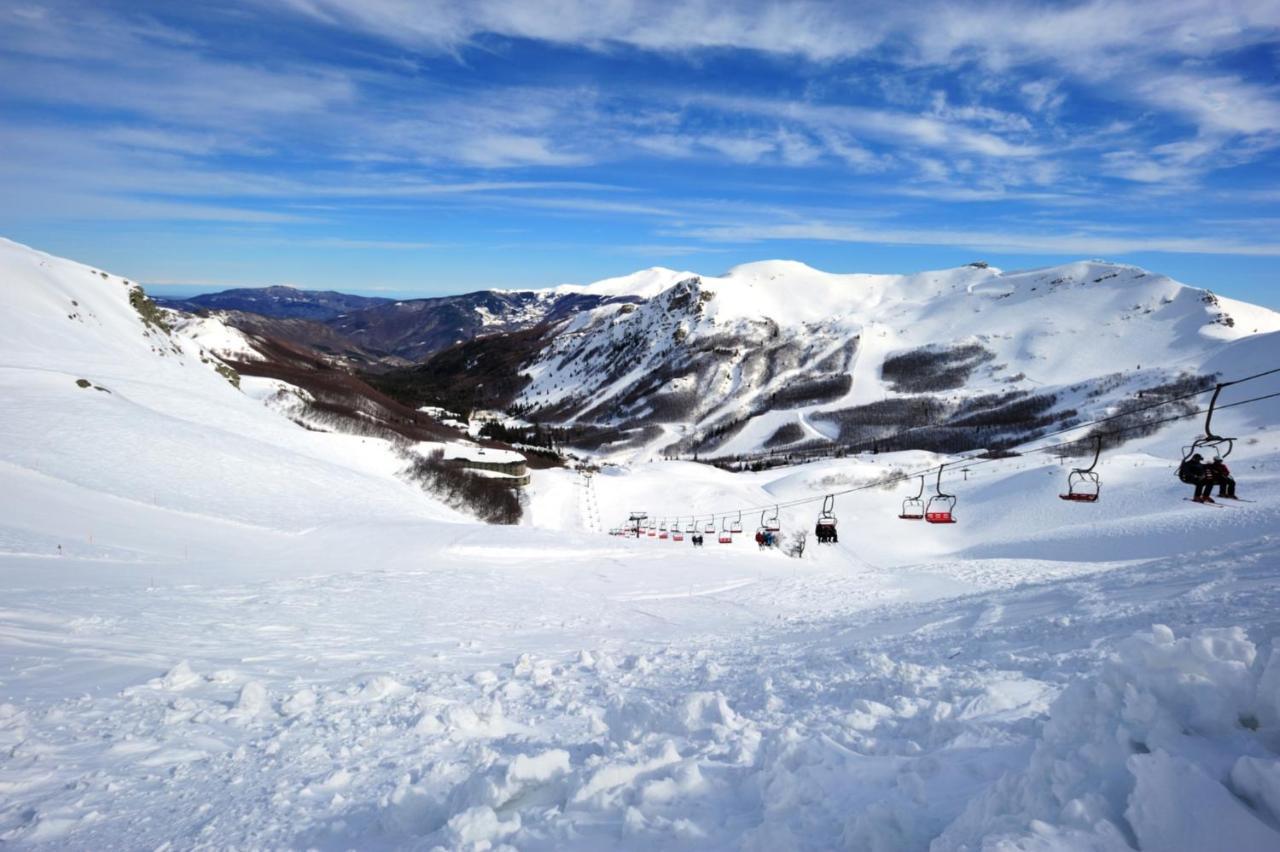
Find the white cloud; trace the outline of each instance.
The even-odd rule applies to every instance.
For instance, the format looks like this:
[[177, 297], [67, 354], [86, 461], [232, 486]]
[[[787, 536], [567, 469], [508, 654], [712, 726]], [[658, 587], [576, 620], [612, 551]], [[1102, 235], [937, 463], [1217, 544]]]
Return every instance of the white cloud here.
[[[235, 51], [151, 19], [133, 8], [75, 4], [0, 10], [0, 96], [47, 111], [44, 125], [0, 125], [0, 181], [36, 215], [69, 214], [95, 202], [94, 217], [164, 216], [246, 222], [291, 222], [359, 201], [415, 209], [461, 203], [671, 220], [710, 192], [697, 184], [670, 201], [593, 196], [618, 187], [534, 179], [565, 169], [657, 158], [715, 164], [824, 169], [822, 186], [801, 186], [802, 193], [836, 192], [825, 176], [843, 173], [847, 190], [938, 201], [1023, 201], [1033, 205], [1120, 203], [1147, 193], [1188, 190], [1209, 171], [1249, 161], [1280, 144], [1280, 98], [1276, 83], [1222, 69], [1222, 53], [1280, 38], [1280, 3], [1173, 0], [1162, 4], [1093, 0], [1063, 4], [993, 2], [859, 5], [828, 2], [589, 0], [429, 0], [251, 0], [259, 5], [236, 11], [255, 24], [332, 27], [337, 38], [356, 28], [387, 40], [371, 65], [286, 45], [277, 54], [235, 59]], [[630, 62], [635, 50], [688, 55], [689, 84], [605, 80], [582, 84], [582, 75], [471, 76], [468, 60], [501, 62], [493, 35], [600, 51], [600, 62]], [[697, 63], [732, 48], [754, 51], [759, 92], [700, 79]], [[814, 217], [812, 232], [855, 234], [848, 225]], [[1079, 103], [1109, 103], [1097, 118], [1080, 116]], [[862, 227], [889, 240], [916, 232]], [[994, 233], [974, 231], [947, 239], [995, 239]], [[778, 215], [798, 229], [807, 221], [782, 209]], [[1118, 101], [1127, 119], [1104, 125]], [[1094, 231], [1058, 240], [1100, 240]], [[1134, 183], [1117, 193], [1113, 177]]]
[[1061, 92], [1058, 81], [1042, 79], [1037, 79], [1019, 85], [1019, 90], [1032, 110], [1036, 112], [1055, 112], [1062, 106], [1066, 99], [1065, 93]]
[[1102, 233], [1022, 233], [1012, 230], [989, 231], [934, 228], [885, 228], [819, 221], [778, 224], [730, 224], [691, 229], [686, 235], [718, 243], [742, 243], [775, 240], [804, 240], [893, 245], [955, 246], [980, 250], [1022, 253], [1046, 253], [1082, 256], [1122, 255], [1137, 252], [1193, 253], [1275, 257], [1280, 255], [1280, 241], [1249, 242], [1213, 237], [1120, 236]]
[[770, 53], [799, 55], [817, 61], [832, 60], [872, 49], [886, 36], [878, 14], [851, 16], [841, 4], [803, 0], [740, 3], [703, 0], [669, 3], [652, 0], [554, 0], [550, 2], [521, 2], [517, 0], [473, 0], [464, 4], [442, 0], [285, 0], [285, 4], [304, 14], [334, 26], [354, 26], [403, 44], [438, 51], [456, 51], [485, 34], [582, 46], [603, 51], [617, 44], [666, 53], [719, 48], [744, 48]]
[[[329, 25], [360, 28], [399, 43], [427, 50], [459, 51], [486, 34], [608, 51], [618, 44], [668, 54], [730, 48], [801, 57], [818, 64], [871, 56], [883, 64], [960, 70], [969, 62], [1004, 74], [1017, 67], [1038, 74], [1033, 81], [1008, 81], [1035, 113], [1053, 113], [1067, 98], [1062, 76], [1095, 89], [1105, 97], [1138, 103], [1192, 121], [1199, 132], [1220, 131], [1247, 135], [1276, 132], [1280, 107], [1275, 90], [1185, 63], [1187, 59], [1208, 60], [1238, 48], [1275, 42], [1280, 36], [1280, 5], [1272, 0], [1166, 0], [1160, 3], [1116, 0], [1047, 4], [1025, 0], [849, 4], [796, 0], [698, 0], [677, 4], [648, 0], [476, 0], [463, 4], [439, 0], [286, 0], [289, 7]], [[1038, 147], [1000, 136], [1032, 129], [1027, 117], [982, 104], [943, 104], [926, 116], [874, 111], [842, 117], [837, 126], [855, 126], [884, 140], [931, 146], [950, 146], [991, 157], [1038, 156]], [[751, 161], [750, 149], [735, 144], [725, 152], [738, 160]], [[1056, 70], [1052, 78], [1039, 73], [1047, 64]], [[646, 144], [648, 150], [661, 151], [659, 139]], [[812, 162], [814, 158], [790, 156], [791, 162]], [[901, 76], [886, 75], [900, 89]]]
[[705, 148], [713, 149], [740, 163], [753, 163], [758, 161], [766, 154], [775, 151], [777, 146], [774, 140], [763, 138], [720, 136], [703, 136], [697, 140], [699, 145]]

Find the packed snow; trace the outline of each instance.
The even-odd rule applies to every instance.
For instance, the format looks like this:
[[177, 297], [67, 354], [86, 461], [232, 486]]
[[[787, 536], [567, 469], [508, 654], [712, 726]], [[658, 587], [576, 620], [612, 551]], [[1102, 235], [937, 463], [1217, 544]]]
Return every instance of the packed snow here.
[[[1102, 501], [1088, 506], [1057, 500], [1067, 470], [1043, 454], [1000, 460], [952, 482], [960, 523], [946, 528], [896, 519], [913, 482], [838, 497], [841, 542], [794, 558], [757, 548], [750, 534], [769, 507], [936, 464], [937, 456], [909, 453], [834, 460], [763, 473], [732, 474], [688, 461], [535, 472], [523, 527], [473, 524], [397, 476], [402, 462], [383, 441], [303, 430], [268, 401], [290, 388], [259, 381], [237, 390], [205, 360], [199, 340], [145, 326], [120, 279], [0, 241], [0, 590], [0, 841], [16, 848], [815, 849], [1276, 850], [1280, 834], [1280, 398], [1224, 410], [1215, 424], [1239, 439], [1230, 461], [1247, 503], [1196, 506], [1171, 471], [1197, 424], [1190, 420], [1102, 457]], [[605, 535], [634, 509], [669, 519], [741, 507], [746, 534], [728, 546]], [[1270, 333], [1225, 344], [1211, 365], [1233, 376], [1280, 365], [1280, 336]], [[812, 528], [816, 505], [780, 509], [785, 537]], [[1225, 403], [1280, 390], [1274, 377], [1229, 389]]]

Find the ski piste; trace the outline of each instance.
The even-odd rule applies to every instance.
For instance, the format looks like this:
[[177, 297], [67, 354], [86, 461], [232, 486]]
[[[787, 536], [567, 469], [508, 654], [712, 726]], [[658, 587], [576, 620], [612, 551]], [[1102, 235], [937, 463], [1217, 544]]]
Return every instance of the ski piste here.
[[[212, 316], [167, 332], [143, 321], [120, 277], [0, 241], [0, 702], [0, 838], [16, 848], [538, 848], [975, 849], [994, 846], [1167, 849], [1275, 849], [1275, 737], [1280, 731], [1280, 552], [1280, 404], [1224, 390], [1212, 432], [1241, 437], [1232, 459], [1241, 490], [1259, 499], [1223, 517], [1178, 508], [1192, 489], [1173, 477], [1186, 442], [1204, 433], [1203, 412], [1104, 448], [1094, 471], [1105, 485], [1096, 502], [1071, 502], [1070, 466], [1044, 452], [991, 460], [962, 474], [961, 456], [916, 449], [815, 460], [776, 469], [734, 472], [687, 460], [611, 460], [592, 476], [589, 495], [571, 467], [533, 471], [521, 526], [486, 526], [397, 475], [405, 463], [390, 439], [300, 428], [279, 401], [300, 398], [289, 382], [246, 375], [234, 387], [209, 347], [244, 358], [254, 342]], [[1280, 335], [1247, 335], [1210, 322], [1215, 341], [1171, 363], [1223, 380], [1260, 372], [1280, 362]], [[599, 534], [637, 509], [673, 516], [741, 515], [744, 534], [704, 546]], [[958, 501], [949, 526], [897, 516], [939, 494]], [[812, 529], [824, 510], [839, 519], [839, 542], [816, 546]], [[776, 520], [783, 547], [759, 551], [750, 534]], [[1083, 471], [1095, 456], [1087, 441], [1076, 456]], [[803, 556], [785, 553], [806, 532]]]

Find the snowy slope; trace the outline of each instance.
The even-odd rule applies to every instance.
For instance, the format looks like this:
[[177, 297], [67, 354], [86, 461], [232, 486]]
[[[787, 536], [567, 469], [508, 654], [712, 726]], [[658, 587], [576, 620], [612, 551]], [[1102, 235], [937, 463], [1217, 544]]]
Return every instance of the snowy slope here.
[[[194, 516], [208, 516], [296, 531], [349, 516], [354, 502], [371, 517], [426, 519], [455, 517], [392, 477], [398, 463], [382, 441], [303, 430], [236, 389], [216, 368], [213, 352], [243, 346], [239, 333], [211, 320], [198, 321], [195, 335], [172, 334], [146, 323], [130, 303], [131, 287], [125, 280], [7, 242], [0, 242], [0, 280], [4, 280], [4, 309], [0, 314], [0, 391], [6, 416], [0, 421], [0, 462], [13, 474], [48, 476], [69, 486]], [[78, 539], [89, 534], [78, 524], [64, 532]], [[50, 516], [47, 533], [58, 526], [57, 516]], [[98, 529], [94, 539], [101, 542], [110, 532]], [[23, 530], [9, 530], [11, 538], [28, 534]]]
[[[1204, 362], [1229, 341], [1280, 329], [1280, 313], [1215, 296], [1135, 267], [1092, 261], [1014, 273], [978, 266], [909, 275], [834, 275], [786, 260], [737, 266], [720, 279], [656, 268], [582, 289], [617, 295], [626, 291], [646, 300], [638, 306], [605, 305], [569, 319], [553, 343], [524, 368], [532, 380], [518, 400], [546, 420], [649, 429], [644, 444], [652, 450], [670, 445], [672, 432], [685, 437], [676, 448], [729, 455], [837, 438], [841, 419], [858, 419], [857, 407], [887, 399], [931, 397], [950, 409], [986, 395], [1044, 396], [1058, 411], [1070, 407], [1092, 416], [1137, 388], [1159, 385], [1185, 371], [1202, 373]], [[957, 380], [916, 387], [886, 376], [886, 360], [926, 349], [943, 359], [914, 371], [917, 378], [958, 366]]]
[[[838, 498], [842, 542], [794, 560], [741, 540], [731, 545], [618, 540], [596, 531], [637, 508], [675, 517], [812, 497], [936, 460], [917, 452], [832, 460], [758, 474], [734, 474], [686, 462], [607, 467], [588, 481], [569, 470], [536, 471], [527, 527], [493, 528], [463, 522], [393, 477], [394, 460], [379, 442], [306, 432], [261, 404], [261, 382], [239, 393], [190, 340], [146, 329], [118, 278], [0, 243], [0, 763], [0, 841], [16, 848], [621, 849], [1050, 849], [1273, 850], [1280, 839], [1280, 444], [1277, 400], [1222, 411], [1219, 430], [1240, 438], [1231, 460], [1247, 503], [1218, 508], [1190, 504], [1170, 470], [1196, 426], [1190, 420], [1103, 457], [1103, 502], [1085, 507], [1056, 499], [1065, 471], [1043, 455], [1000, 460], [957, 483], [959, 525], [927, 528], [894, 518], [906, 485]], [[1275, 365], [1278, 334], [1222, 343], [1204, 366], [1233, 374]], [[814, 505], [781, 510], [786, 533], [813, 526]], [[1228, 390], [1234, 400], [1280, 390], [1276, 377]]]

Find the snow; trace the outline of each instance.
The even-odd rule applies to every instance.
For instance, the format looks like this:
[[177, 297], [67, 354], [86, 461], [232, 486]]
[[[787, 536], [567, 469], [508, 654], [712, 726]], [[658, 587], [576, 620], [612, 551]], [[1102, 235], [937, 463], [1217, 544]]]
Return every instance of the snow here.
[[588, 285], [567, 284], [554, 288], [550, 292], [557, 294], [581, 294], [608, 297], [624, 297], [651, 298], [666, 290], [678, 281], [693, 277], [696, 273], [680, 272], [662, 267], [652, 267], [627, 275], [601, 280]]
[[239, 330], [227, 325], [217, 318], [181, 315], [175, 312], [169, 312], [174, 318], [172, 324], [175, 331], [198, 344], [203, 349], [225, 360], [234, 360], [246, 362], [263, 360], [263, 356], [255, 349], [247, 336]]
[[526, 461], [525, 457], [519, 452], [497, 448], [448, 443], [444, 445], [444, 458], [448, 460], [461, 459], [466, 461], [505, 464], [511, 464], [522, 463]]
[[[1119, 396], [1169, 381], [1184, 371], [1202, 372], [1235, 342], [1280, 331], [1280, 313], [1214, 295], [1133, 266], [1094, 261], [1012, 272], [971, 266], [906, 275], [832, 274], [792, 261], [765, 261], [738, 266], [718, 277], [654, 268], [578, 289], [641, 300], [637, 305], [606, 304], [568, 319], [554, 342], [524, 369], [532, 379], [518, 402], [538, 406], [564, 404], [570, 413], [612, 423], [644, 419], [652, 412], [624, 401], [673, 393], [675, 413], [649, 417], [668, 429], [642, 447], [629, 446], [611, 456], [616, 461], [658, 459], [678, 436], [670, 428], [696, 433], [758, 411], [741, 431], [713, 450], [723, 456], [759, 452], [783, 422], [797, 422], [805, 440], [826, 438], [811, 416], [903, 395], [881, 379], [886, 358], [925, 346], [979, 345], [991, 354], [964, 389], [946, 394], [954, 398], [1016, 391], [1058, 394], [1061, 407], [1075, 407], [1087, 416], [1100, 416]], [[770, 402], [777, 393], [834, 373], [848, 373], [852, 383], [845, 394], [818, 402], [798, 402], [784, 410]], [[1102, 396], [1086, 396], [1084, 388], [1126, 370], [1130, 381]], [[697, 353], [711, 349], [723, 354], [713, 371], [697, 368]], [[669, 377], [659, 389], [647, 385], [655, 374]], [[672, 298], [687, 288], [693, 298]]]
[[[1000, 460], [957, 480], [959, 525], [941, 529], [894, 518], [912, 483], [838, 497], [841, 542], [792, 559], [749, 542], [761, 510], [937, 463], [927, 452], [840, 459], [740, 475], [688, 462], [605, 466], [589, 479], [570, 469], [534, 471], [525, 526], [487, 527], [467, 522], [396, 476], [401, 463], [385, 442], [302, 430], [269, 401], [291, 389], [264, 380], [233, 387], [202, 360], [198, 341], [144, 328], [119, 279], [3, 242], [0, 249], [0, 695], [0, 841], [18, 848], [618, 849], [1276, 849], [1280, 836], [1280, 411], [1274, 401], [1222, 411], [1218, 425], [1240, 439], [1231, 460], [1247, 502], [1216, 508], [1190, 504], [1170, 469], [1196, 424], [1188, 422], [1102, 457], [1103, 501], [1090, 507], [1057, 500], [1066, 471], [1044, 455]], [[742, 506], [747, 535], [730, 545], [622, 540], [601, 533], [636, 507], [669, 519]], [[1231, 375], [1277, 364], [1275, 334], [1221, 343], [1213, 355]], [[781, 508], [784, 533], [811, 528], [816, 506]], [[1280, 389], [1274, 379], [1228, 389], [1236, 400]]]

